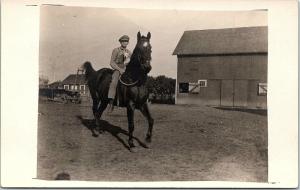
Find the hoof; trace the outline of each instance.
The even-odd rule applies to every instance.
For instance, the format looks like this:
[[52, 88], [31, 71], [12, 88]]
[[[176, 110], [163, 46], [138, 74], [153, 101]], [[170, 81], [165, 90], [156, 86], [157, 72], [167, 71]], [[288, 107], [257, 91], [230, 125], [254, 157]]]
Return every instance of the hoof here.
[[101, 129], [99, 125], [96, 125], [94, 129], [97, 131], [100, 131]]
[[104, 133], [104, 129], [102, 127], [98, 126], [96, 126], [95, 130], [100, 134]]
[[129, 140], [128, 143], [130, 149], [136, 147], [133, 141], [131, 140]]
[[145, 141], [147, 142], [145, 143], [151, 143], [152, 139], [151, 141], [151, 137], [146, 137]]
[[95, 121], [96, 127], [99, 127], [100, 126], [100, 122], [97, 118]]
[[130, 152], [135, 153], [139, 152], [138, 151], [137, 147], [131, 147], [130, 150]]
[[146, 146], [142, 146], [146, 149], [151, 149], [151, 144], [146, 142], [145, 145]]

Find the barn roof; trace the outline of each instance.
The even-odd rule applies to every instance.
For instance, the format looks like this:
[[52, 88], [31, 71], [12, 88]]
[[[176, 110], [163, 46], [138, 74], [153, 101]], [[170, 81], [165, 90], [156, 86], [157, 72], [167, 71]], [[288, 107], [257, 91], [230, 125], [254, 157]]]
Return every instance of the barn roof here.
[[82, 84], [80, 85], [86, 84], [85, 75], [83, 74], [70, 74], [69, 76], [65, 78], [62, 82], [63, 86], [65, 84]]
[[260, 53], [268, 53], [268, 28], [265, 26], [260, 26], [258, 27], [251, 27], [231, 28], [221, 29], [199, 30], [185, 31], [175, 49], [172, 55], [200, 55], [219, 54]]

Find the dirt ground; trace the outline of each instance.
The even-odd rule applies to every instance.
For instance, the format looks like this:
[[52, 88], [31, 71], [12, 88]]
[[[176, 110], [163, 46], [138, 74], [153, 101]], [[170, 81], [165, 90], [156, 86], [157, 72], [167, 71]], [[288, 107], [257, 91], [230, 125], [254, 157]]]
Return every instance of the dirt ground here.
[[117, 181], [211, 181], [233, 181], [266, 182], [268, 174], [267, 137], [267, 119], [266, 112], [249, 112], [245, 110], [238, 110], [218, 109], [210, 107], [152, 104], [150, 108], [155, 121], [151, 148], [147, 149], [142, 147], [147, 129], [147, 123], [140, 112], [136, 111], [134, 136], [138, 139], [134, 142], [138, 146], [138, 150], [135, 154], [130, 152], [127, 147], [127, 124], [126, 109], [118, 108], [111, 114], [104, 113], [102, 118], [106, 131], [97, 137], [89, 129], [94, 126], [93, 116], [89, 105], [62, 104], [45, 102], [39, 104], [38, 139], [38, 179], [44, 179], [53, 180], [62, 172], [69, 174], [72, 180]]

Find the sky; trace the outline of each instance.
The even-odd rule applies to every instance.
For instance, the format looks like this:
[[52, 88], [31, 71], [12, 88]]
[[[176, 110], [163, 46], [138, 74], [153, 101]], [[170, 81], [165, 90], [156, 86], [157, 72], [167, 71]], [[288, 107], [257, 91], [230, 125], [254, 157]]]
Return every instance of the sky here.
[[128, 48], [132, 51], [136, 43], [136, 36], [138, 31], [141, 31], [142, 35], [147, 35], [147, 32], [151, 32], [152, 58], [152, 69], [149, 75], [153, 76], [164, 75], [168, 77], [176, 78], [177, 68], [177, 57], [172, 54], [184, 31], [189, 30], [198, 30], [241, 27], [256, 26], [267, 26], [267, 11], [191, 11], [169, 10], [121, 9], [86, 7], [48, 6], [41, 6], [40, 25], [39, 70], [39, 75], [47, 78], [52, 82], [65, 79], [70, 74], [76, 74], [79, 67], [86, 61], [90, 61], [96, 70], [109, 66], [112, 50], [120, 45], [118, 41], [119, 37], [125, 34], [130, 37], [130, 42]]

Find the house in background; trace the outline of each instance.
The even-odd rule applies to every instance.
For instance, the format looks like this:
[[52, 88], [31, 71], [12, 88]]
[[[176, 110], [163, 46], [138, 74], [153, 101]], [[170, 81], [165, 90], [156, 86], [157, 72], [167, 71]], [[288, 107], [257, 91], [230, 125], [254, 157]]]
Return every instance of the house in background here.
[[185, 31], [173, 53], [178, 58], [177, 69], [176, 94], [176, 104], [192, 104], [221, 106], [259, 108], [267, 108], [267, 82], [268, 48], [268, 28], [264, 26], [260, 27], [247, 27], [222, 29], [202, 30]]
[[54, 82], [48, 85], [48, 88], [55, 89], [63, 89], [63, 87], [61, 81], [58, 81]]
[[71, 74], [65, 78], [61, 83], [63, 89], [71, 91], [78, 91], [83, 96], [89, 96], [89, 90], [85, 79], [85, 75], [83, 74]]

